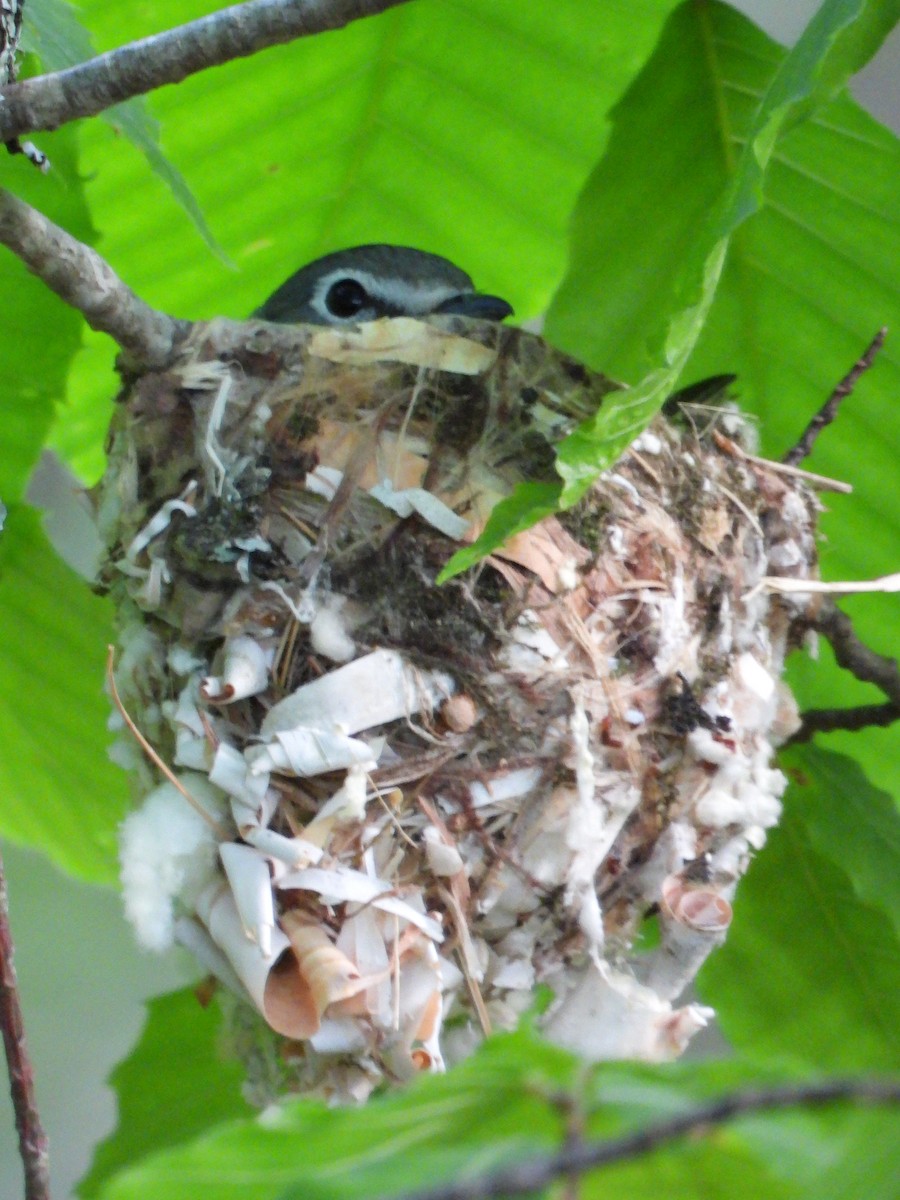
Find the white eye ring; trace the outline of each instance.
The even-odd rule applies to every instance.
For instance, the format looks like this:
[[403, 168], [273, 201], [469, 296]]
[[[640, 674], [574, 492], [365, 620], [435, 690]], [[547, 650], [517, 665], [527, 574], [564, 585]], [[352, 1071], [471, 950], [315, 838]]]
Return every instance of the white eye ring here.
[[[368, 273], [352, 268], [334, 269], [318, 280], [310, 302], [311, 307], [316, 310], [323, 321], [334, 325], [359, 323], [373, 318], [376, 314], [376, 302], [372, 299], [377, 293], [377, 281]], [[366, 300], [363, 304], [345, 312], [334, 310], [329, 302], [333, 288], [338, 287], [358, 287]]]

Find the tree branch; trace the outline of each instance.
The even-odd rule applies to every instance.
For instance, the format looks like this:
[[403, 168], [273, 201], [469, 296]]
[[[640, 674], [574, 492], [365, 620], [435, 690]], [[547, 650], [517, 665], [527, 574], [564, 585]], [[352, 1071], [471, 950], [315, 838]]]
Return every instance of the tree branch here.
[[810, 709], [801, 714], [801, 726], [786, 744], [791, 745], [808, 742], [818, 733], [825, 733], [839, 731], [856, 732], [869, 727], [885, 727], [900, 719], [900, 707], [888, 702], [880, 704], [862, 705], [846, 708]]
[[13, 956], [13, 944], [9, 921], [8, 897], [2, 861], [0, 857], [0, 1025], [5, 1049], [20, 1152], [24, 1167], [26, 1200], [49, 1200], [50, 1194], [47, 1138], [42, 1127], [35, 1099], [33, 1070], [27, 1048]]
[[854, 631], [850, 617], [830, 601], [826, 599], [812, 627], [826, 638], [832, 647], [837, 663], [861, 681], [875, 684], [887, 698], [886, 703], [844, 708], [810, 710], [802, 714], [802, 724], [787, 744], [795, 744], [808, 741], [818, 732], [830, 732], [838, 730], [856, 731], [868, 726], [887, 726], [900, 718], [900, 667], [897, 660], [877, 653], [860, 640]]
[[900, 706], [900, 667], [895, 659], [877, 653], [862, 642], [854, 631], [850, 617], [836, 606], [834, 602], [825, 600], [814, 622], [814, 628], [824, 636], [832, 646], [836, 660], [841, 667], [849, 671], [859, 680], [872, 683], [879, 687], [894, 704]]
[[137, 367], [159, 367], [167, 362], [177, 341], [186, 331], [187, 325], [151, 308], [130, 290], [96, 251], [80, 242], [24, 202], [0, 189], [0, 240], [24, 261], [25, 265], [66, 302], [81, 311], [92, 328], [109, 334], [126, 352]]
[[300, 37], [340, 28], [355, 20], [382, 12], [407, 0], [250, 0], [167, 31], [140, 40], [63, 71], [26, 80], [4, 88], [0, 109], [0, 142], [34, 131], [53, 129], [73, 119], [94, 115], [133, 96], [143, 94], [166, 84], [177, 83], [192, 74]]
[[405, 1194], [398, 1200], [490, 1200], [538, 1191], [564, 1176], [577, 1174], [649, 1153], [669, 1141], [692, 1134], [698, 1134], [741, 1114], [809, 1105], [821, 1105], [843, 1100], [877, 1104], [900, 1103], [900, 1082], [838, 1080], [821, 1083], [734, 1093], [653, 1126], [601, 1142], [575, 1140], [556, 1153], [531, 1159], [480, 1177]]
[[885, 340], [887, 328], [883, 327], [876, 334], [863, 354], [834, 389], [826, 402], [810, 421], [798, 443], [785, 455], [782, 461], [785, 465], [795, 466], [809, 456], [820, 433], [836, 418], [841, 402], [850, 395], [859, 379], [872, 365]]

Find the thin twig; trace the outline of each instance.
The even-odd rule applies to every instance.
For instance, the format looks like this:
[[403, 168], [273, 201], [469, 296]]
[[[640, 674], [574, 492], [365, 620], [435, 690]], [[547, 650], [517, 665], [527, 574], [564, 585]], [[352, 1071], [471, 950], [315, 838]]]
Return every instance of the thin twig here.
[[67, 303], [82, 312], [91, 327], [108, 334], [125, 350], [135, 367], [160, 367], [168, 361], [178, 340], [189, 326], [153, 309], [135, 295], [96, 251], [80, 242], [23, 201], [0, 188], [0, 241], [21, 258], [27, 267]]
[[889, 575], [869, 580], [845, 581], [825, 581], [792, 576], [767, 576], [762, 578], [744, 594], [745, 603], [763, 592], [788, 595], [848, 595], [868, 593], [900, 593], [900, 572]]
[[206, 823], [219, 841], [230, 841], [229, 831], [220, 825], [216, 820], [191, 793], [178, 778], [142, 733], [125, 707], [118, 691], [114, 671], [115, 646], [109, 644], [107, 651], [106, 677], [111, 697], [115, 706], [130, 732], [150, 760]]
[[809, 456], [821, 431], [834, 420], [842, 401], [851, 394], [858, 380], [872, 365], [885, 340], [887, 328], [883, 327], [876, 333], [865, 352], [836, 387], [826, 402], [809, 423], [799, 441], [782, 459], [785, 464], [795, 466]]
[[784, 463], [776, 462], [750, 453], [732, 439], [714, 429], [711, 434], [716, 445], [725, 452], [733, 456], [762, 467], [769, 471], [799, 479], [816, 489], [851, 494], [854, 488], [851, 484]]
[[617, 1138], [604, 1141], [573, 1140], [556, 1153], [535, 1157], [480, 1177], [458, 1181], [405, 1194], [399, 1200], [488, 1200], [535, 1192], [562, 1178], [644, 1155], [675, 1139], [702, 1132], [743, 1114], [804, 1106], [816, 1106], [841, 1101], [882, 1104], [900, 1103], [900, 1082], [869, 1080], [837, 1080], [819, 1083], [737, 1092], [700, 1106], [689, 1112]]
[[0, 1023], [6, 1055], [12, 1100], [25, 1178], [25, 1200], [50, 1200], [48, 1140], [41, 1123], [35, 1099], [33, 1067], [28, 1052], [13, 956], [13, 943], [9, 920], [8, 896], [2, 859], [0, 857]]
[[91, 116], [127, 99], [182, 80], [192, 74], [294, 39], [343, 27], [354, 20], [382, 12], [406, 0], [249, 0], [167, 31], [137, 41], [57, 73], [32, 78], [4, 88], [0, 109], [0, 142], [37, 130], [50, 130], [76, 118]]

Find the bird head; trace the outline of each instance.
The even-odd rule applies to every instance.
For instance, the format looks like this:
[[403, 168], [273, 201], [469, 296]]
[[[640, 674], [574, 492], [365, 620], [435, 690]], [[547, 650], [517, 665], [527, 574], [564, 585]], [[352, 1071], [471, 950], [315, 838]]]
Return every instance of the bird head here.
[[511, 306], [502, 298], [477, 292], [470, 277], [447, 259], [409, 247], [375, 244], [342, 250], [319, 259], [301, 268], [276, 290], [254, 314], [257, 318], [280, 323], [306, 323], [339, 326], [353, 325], [383, 317], [421, 317], [434, 314], [457, 314], [499, 322], [514, 312]]

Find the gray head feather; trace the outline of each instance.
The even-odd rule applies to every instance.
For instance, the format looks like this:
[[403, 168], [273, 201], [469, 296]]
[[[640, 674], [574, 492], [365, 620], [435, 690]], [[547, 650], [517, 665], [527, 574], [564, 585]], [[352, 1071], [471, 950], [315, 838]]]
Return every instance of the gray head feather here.
[[499, 298], [476, 293], [471, 278], [447, 259], [409, 247], [375, 244], [342, 250], [312, 262], [292, 275], [253, 315], [272, 322], [350, 325], [382, 317], [415, 316], [452, 312], [499, 321], [513, 312], [510, 305]]

